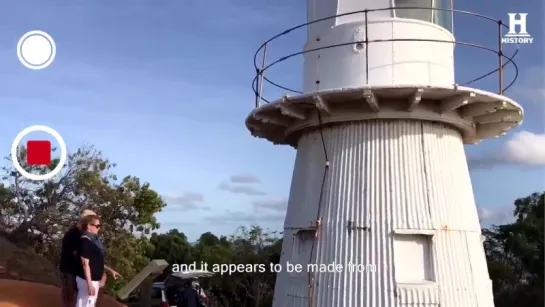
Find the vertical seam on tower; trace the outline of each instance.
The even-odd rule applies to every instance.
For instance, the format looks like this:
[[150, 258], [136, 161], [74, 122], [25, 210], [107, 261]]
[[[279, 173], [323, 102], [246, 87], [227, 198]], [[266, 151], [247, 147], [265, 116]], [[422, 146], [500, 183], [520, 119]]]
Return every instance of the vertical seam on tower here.
[[[313, 52], [313, 53], [316, 58], [316, 72], [315, 70], [316, 76], [316, 80], [313, 81], [315, 81], [316, 91], [318, 91], [320, 86], [319, 84], [320, 76], [320, 68], [319, 70], [320, 65], [319, 60], [320, 62], [320, 51], [316, 51], [316, 53]], [[316, 12], [316, 0], [313, 0], [313, 11], [312, 15], [313, 21], [317, 19]], [[310, 38], [316, 42], [317, 38], [318, 37], [312, 37], [314, 38]], [[318, 35], [321, 36], [320, 32]]]
[[424, 130], [424, 122], [420, 123], [421, 140], [423, 163], [424, 179], [426, 190], [426, 196], [428, 213], [428, 217], [431, 222], [432, 216], [431, 211], [431, 207], [430, 190], [429, 186], [430, 186], [428, 173], [427, 166], [427, 160], [428, 156], [426, 153]]
[[[395, 44], [394, 42], [390, 42], [391, 48], [391, 58], [393, 63], [395, 63]], [[396, 82], [395, 69], [395, 65], [391, 65], [392, 83], [393, 84], [397, 83]], [[396, 38], [395, 35], [395, 24], [393, 23], [391, 23], [391, 36], [394, 40]]]
[[478, 295], [477, 293], [481, 291], [480, 287], [476, 287], [475, 280], [475, 275], [473, 271], [473, 267], [471, 254], [466, 231], [461, 231], [459, 232], [464, 234], [463, 237], [465, 241], [466, 245], [467, 257], [468, 255], [469, 261], [469, 265], [471, 276], [470, 280], [472, 281], [472, 289], [474, 290], [473, 295], [473, 297], [475, 301], [475, 306], [480, 307], [479, 304]]
[[[317, 7], [316, 2], [316, 0], [312, 0], [312, 5], [313, 9], [312, 14], [312, 21], [313, 21], [317, 20], [316, 7]], [[318, 52], [317, 50], [318, 54], [314, 54], [316, 55], [316, 72], [315, 70], [316, 75], [316, 79], [319, 80], [320, 76], [319, 75], [319, 66], [321, 64], [317, 61], [319, 61], [319, 50]], [[319, 130], [322, 137], [322, 144], [323, 142], [323, 133], [321, 125], [321, 118], [319, 113], [319, 109], [314, 105], [316, 112], [317, 110], [318, 122], [320, 126]], [[321, 32], [318, 32], [316, 37], [310, 38], [312, 39], [316, 42], [319, 36], [320, 38], [321, 36]], [[316, 28], [318, 25], [318, 23], [317, 23], [313, 25], [315, 25]], [[326, 160], [327, 158], [327, 153], [326, 155]]]
[[[330, 165], [329, 156], [325, 140], [323, 129], [323, 124], [320, 109], [315, 105], [317, 104], [303, 103], [315, 107], [318, 123], [318, 130], [322, 145], [323, 149], [324, 157], [325, 161], [324, 166], [324, 170], [321, 184], [317, 211], [317, 215], [315, 223], [315, 237], [312, 243], [308, 263], [311, 263], [315, 251], [315, 247], [321, 228], [322, 223], [320, 215], [321, 215], [322, 204], [324, 196], [324, 190]], [[308, 307], [315, 307], [314, 295], [315, 273], [308, 271]], [[294, 103], [285, 97], [286, 101], [291, 104]]]

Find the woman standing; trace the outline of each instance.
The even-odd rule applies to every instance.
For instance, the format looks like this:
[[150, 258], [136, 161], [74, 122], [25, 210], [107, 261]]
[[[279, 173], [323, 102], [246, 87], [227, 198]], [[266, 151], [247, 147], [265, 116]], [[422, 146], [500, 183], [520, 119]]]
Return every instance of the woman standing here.
[[84, 217], [81, 224], [82, 232], [79, 254], [82, 264], [82, 268], [76, 278], [76, 282], [78, 290], [76, 307], [95, 307], [101, 280], [104, 274], [104, 255], [102, 243], [98, 237], [98, 233], [101, 226], [98, 216], [93, 215]]
[[83, 210], [78, 220], [64, 235], [62, 240], [61, 255], [59, 266], [62, 284], [61, 289], [63, 303], [62, 307], [74, 307], [77, 295], [77, 291], [76, 276], [81, 266], [81, 261], [77, 253], [78, 252], [81, 238], [81, 222], [84, 217], [92, 215], [96, 215], [96, 213], [90, 210]]

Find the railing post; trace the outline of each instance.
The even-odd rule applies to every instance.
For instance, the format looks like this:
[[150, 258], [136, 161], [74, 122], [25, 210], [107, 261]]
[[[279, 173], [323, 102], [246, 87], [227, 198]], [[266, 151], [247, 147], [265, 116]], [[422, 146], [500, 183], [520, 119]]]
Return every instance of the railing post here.
[[503, 48], [502, 39], [502, 28], [503, 24], [501, 20], [498, 20], [498, 50], [499, 76], [499, 94], [503, 96], [503, 55], [502, 46]]
[[259, 72], [259, 76], [257, 85], [258, 89], [258, 93], [256, 101], [256, 108], [260, 106], [260, 103], [262, 95], [263, 87], [264, 71], [266, 60], [267, 49], [268, 43], [265, 43], [263, 51], [262, 64], [261, 68]]
[[365, 22], [365, 53], [366, 73], [366, 85], [369, 85], [369, 46], [368, 27], [368, 9], [366, 9], [364, 10]]
[[149, 298], [151, 293], [153, 283], [153, 279], [163, 272], [167, 268], [169, 264], [164, 260], [158, 259], [153, 260], [143, 269], [131, 280], [121, 289], [116, 293], [118, 298], [124, 300], [128, 298], [132, 291], [134, 291], [138, 286], [142, 285], [141, 292], [142, 296], [140, 297], [140, 301], [139, 305], [148, 307], [151, 306], [151, 302], [147, 299]]
[[256, 69], [255, 86], [255, 108], [259, 107], [259, 99], [260, 101], [259, 92], [259, 79], [260, 74], [259, 69]]

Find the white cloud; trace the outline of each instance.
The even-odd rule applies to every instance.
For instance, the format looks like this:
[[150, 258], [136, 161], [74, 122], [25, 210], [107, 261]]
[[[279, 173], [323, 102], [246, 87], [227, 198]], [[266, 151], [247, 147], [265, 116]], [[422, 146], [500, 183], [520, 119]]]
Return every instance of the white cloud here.
[[232, 184], [227, 182], [223, 182], [225, 183], [220, 184], [218, 188], [222, 190], [228, 191], [235, 194], [256, 195], [254, 196], [265, 195], [267, 194], [256, 187], [249, 185], [240, 185]]
[[212, 216], [205, 217], [204, 220], [210, 222], [217, 223], [215, 222], [228, 223], [235, 223], [244, 222], [248, 223], [271, 222], [279, 222], [285, 219], [285, 214], [262, 214], [250, 213], [243, 211], [237, 211], [225, 210], [224, 214]]
[[204, 196], [202, 194], [193, 192], [185, 192], [181, 195], [177, 196], [164, 196], [165, 201], [167, 204], [167, 208], [165, 209], [172, 210], [188, 211], [195, 210], [203, 210], [207, 211], [211, 209], [203, 204], [204, 200]]
[[252, 211], [236, 211], [226, 210], [223, 214], [205, 217], [205, 220], [211, 222], [244, 222], [250, 223], [269, 222], [282, 222], [285, 218], [287, 203], [287, 199], [265, 199], [263, 200], [255, 200], [252, 204]]
[[478, 211], [479, 219], [483, 225], [497, 224], [506, 223], [511, 216], [512, 218], [512, 213], [510, 208], [504, 207], [492, 208], [488, 208], [478, 207]]
[[537, 134], [526, 131], [522, 131], [517, 133], [509, 140], [504, 144], [505, 151], [504, 155], [506, 160], [510, 163], [528, 165], [545, 165], [545, 134]]
[[255, 184], [260, 182], [260, 179], [255, 175], [247, 173], [241, 173], [239, 174], [235, 174], [230, 176], [228, 180], [222, 183], [218, 187], [218, 189], [231, 192], [231, 193], [238, 194], [250, 195], [255, 196], [266, 195], [266, 193], [257, 187], [256, 188]]
[[264, 209], [268, 209], [274, 211], [285, 212], [286, 210], [288, 201], [285, 199], [266, 199], [264, 200], [257, 200], [252, 203], [252, 205], [255, 211], [260, 211]]
[[469, 162], [470, 169], [481, 169], [490, 168], [494, 166], [503, 164], [506, 165], [529, 166], [545, 166], [545, 133], [539, 134], [527, 131], [521, 131], [516, 133], [497, 150], [492, 151], [476, 157], [469, 158], [468, 162]]
[[233, 183], [259, 183], [260, 181], [258, 177], [252, 174], [235, 174], [230, 177], [230, 182]]

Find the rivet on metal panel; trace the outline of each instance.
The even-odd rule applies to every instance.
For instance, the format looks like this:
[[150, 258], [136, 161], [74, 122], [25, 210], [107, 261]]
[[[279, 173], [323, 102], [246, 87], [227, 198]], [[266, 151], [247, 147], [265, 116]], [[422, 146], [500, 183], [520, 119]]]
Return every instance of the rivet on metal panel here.
[[356, 28], [353, 35], [353, 40], [355, 43], [353, 47], [353, 51], [356, 53], [360, 53], [365, 47], [364, 43], [365, 37], [362, 37], [362, 32], [364, 31], [360, 28]]
[[364, 49], [364, 44], [362, 43], [356, 43], [354, 47], [356, 52], [359, 53], [359, 51], [360, 51]]

